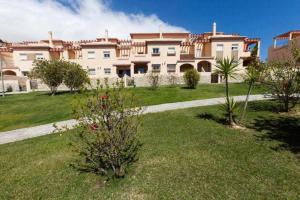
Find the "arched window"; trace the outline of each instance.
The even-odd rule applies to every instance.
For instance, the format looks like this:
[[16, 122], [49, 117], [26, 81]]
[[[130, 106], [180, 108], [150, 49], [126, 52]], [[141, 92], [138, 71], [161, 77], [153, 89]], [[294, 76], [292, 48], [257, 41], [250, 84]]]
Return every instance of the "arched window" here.
[[10, 70], [7, 70], [3, 72], [3, 75], [7, 75], [16, 76], [16, 73], [15, 72]]
[[198, 72], [211, 72], [211, 63], [207, 61], [201, 61], [197, 64], [197, 68]]
[[194, 66], [190, 64], [184, 64], [180, 66], [180, 72], [185, 72], [186, 71], [194, 68]]

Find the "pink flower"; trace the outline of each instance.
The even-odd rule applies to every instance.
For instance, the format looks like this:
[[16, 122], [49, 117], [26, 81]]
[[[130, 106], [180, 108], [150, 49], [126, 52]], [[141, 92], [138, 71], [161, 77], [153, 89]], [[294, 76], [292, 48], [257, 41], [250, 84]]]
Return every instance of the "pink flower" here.
[[103, 100], [108, 99], [108, 96], [106, 95], [102, 95], [104, 96], [101, 96], [102, 101]]
[[100, 127], [97, 125], [99, 124], [93, 123], [89, 125], [91, 130], [95, 131], [96, 130]]

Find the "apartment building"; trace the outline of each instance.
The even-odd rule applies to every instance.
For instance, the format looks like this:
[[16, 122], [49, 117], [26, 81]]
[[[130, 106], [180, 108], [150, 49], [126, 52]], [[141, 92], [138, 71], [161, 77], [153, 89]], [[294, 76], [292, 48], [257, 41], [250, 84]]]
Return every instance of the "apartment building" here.
[[296, 45], [296, 47], [300, 48], [300, 30], [294, 30], [279, 35], [273, 38], [273, 46], [269, 47], [268, 52], [268, 61], [272, 61], [288, 59], [291, 55], [291, 49], [292, 45]]
[[[160, 31], [157, 33], [130, 33], [130, 40], [124, 40], [108, 37], [108, 30], [103, 37], [92, 40], [70, 41], [66, 41], [52, 38], [52, 32], [49, 32], [48, 40], [34, 41], [28, 41], [17, 43], [7, 43], [0, 48], [0, 53], [10, 55], [6, 59], [10, 60], [3, 71], [5, 75], [21, 77], [26, 77], [28, 73], [33, 67], [33, 61], [41, 59], [65, 59], [80, 64], [88, 73], [92, 80], [108, 78], [112, 82], [119, 78], [134, 78], [134, 81], [137, 86], [145, 86], [148, 84], [147, 75], [150, 71], [161, 75], [161, 84], [167, 84], [168, 76], [173, 75], [178, 77], [180, 82], [182, 82], [182, 76], [186, 70], [194, 68], [200, 73], [201, 83], [218, 83], [222, 82], [222, 77], [214, 73], [216, 60], [226, 57], [232, 57], [239, 62], [239, 78], [231, 81], [241, 81], [245, 69], [251, 60], [255, 56], [259, 57], [260, 44], [260, 40], [256, 38], [250, 38], [236, 34], [227, 34], [217, 31], [216, 23], [214, 23], [211, 32], [206, 32], [201, 34], [181, 33], [168, 33]], [[257, 52], [252, 51], [253, 47], [257, 45]]]

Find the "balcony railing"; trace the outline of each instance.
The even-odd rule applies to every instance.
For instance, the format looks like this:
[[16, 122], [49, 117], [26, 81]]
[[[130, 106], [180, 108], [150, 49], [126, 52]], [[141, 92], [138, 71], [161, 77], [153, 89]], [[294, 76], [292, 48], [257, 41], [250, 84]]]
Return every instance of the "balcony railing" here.
[[152, 56], [160, 56], [160, 52], [152, 52]]
[[176, 51], [168, 51], [167, 54], [169, 56], [176, 56]]
[[193, 60], [195, 57], [193, 54], [180, 54], [180, 60]]

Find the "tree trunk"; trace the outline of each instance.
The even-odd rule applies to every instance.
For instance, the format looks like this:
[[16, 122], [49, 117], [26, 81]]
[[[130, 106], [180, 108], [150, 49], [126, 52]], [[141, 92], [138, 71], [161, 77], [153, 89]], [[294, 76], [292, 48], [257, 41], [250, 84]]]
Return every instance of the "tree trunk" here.
[[233, 116], [230, 104], [229, 93], [228, 78], [228, 76], [225, 76], [225, 80], [226, 92], [227, 106], [227, 110], [229, 117], [229, 125], [233, 125]]
[[51, 96], [54, 96], [56, 92], [56, 87], [52, 87], [50, 88], [51, 90]]
[[284, 101], [284, 112], [289, 112], [289, 98], [286, 94], [285, 96]]
[[250, 96], [253, 84], [253, 82], [251, 82], [250, 81], [249, 86], [246, 98], [244, 105], [244, 106], [241, 116], [240, 121], [243, 122], [247, 107], [249, 99], [249, 95]]

